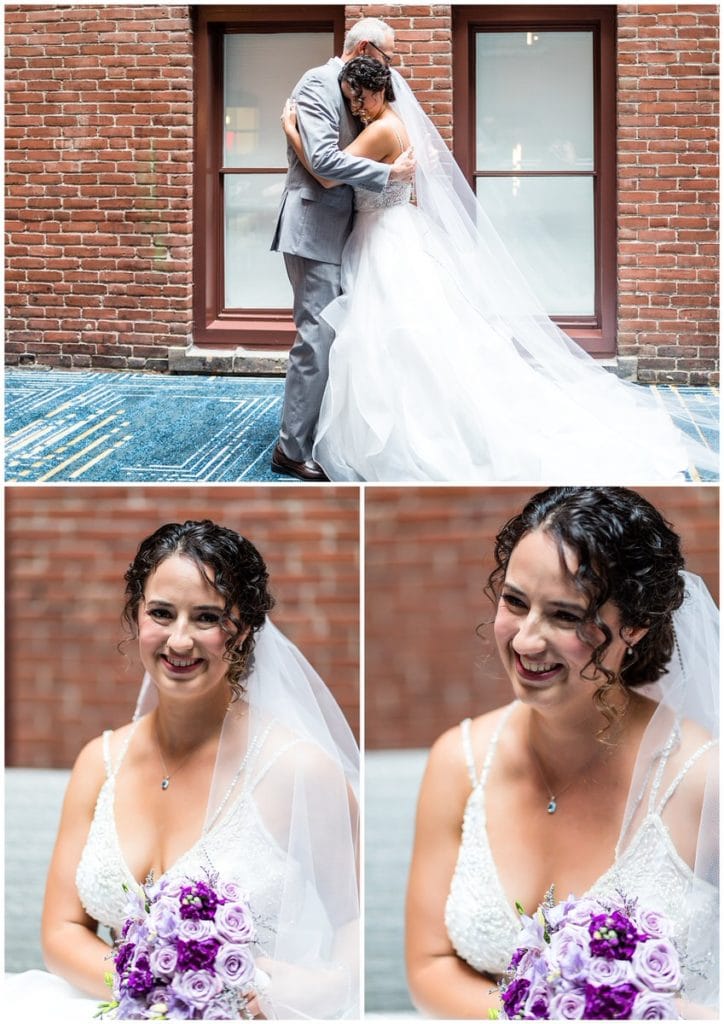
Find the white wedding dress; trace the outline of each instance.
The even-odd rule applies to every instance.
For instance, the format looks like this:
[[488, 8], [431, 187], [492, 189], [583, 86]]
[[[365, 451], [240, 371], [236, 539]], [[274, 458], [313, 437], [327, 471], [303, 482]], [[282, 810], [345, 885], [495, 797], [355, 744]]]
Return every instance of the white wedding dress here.
[[[164, 873], [163, 879], [206, 879], [212, 871], [225, 880], [235, 881], [245, 894], [256, 923], [255, 957], [269, 956], [273, 948], [276, 921], [281, 900], [293, 900], [295, 872], [290, 872], [284, 855], [260, 817], [254, 798], [254, 790], [273, 773], [275, 765], [301, 740], [269, 736], [274, 726], [269, 724], [253, 746], [253, 755], [246, 763], [242, 782], [231, 807], [220, 809], [219, 821]], [[97, 799], [94, 816], [76, 874], [76, 886], [83, 905], [89, 915], [118, 935], [123, 924], [125, 899], [123, 885], [135, 886], [136, 882], [127, 865], [116, 828], [114, 809], [116, 779], [135, 729], [130, 734], [115, 764], [111, 760], [109, 731], [103, 735], [106, 778]], [[32, 1020], [84, 1022], [92, 1020], [100, 1001], [86, 996], [58, 976], [35, 970], [6, 977], [4, 1000], [5, 1021], [27, 1020], [32, 1006]], [[296, 894], [299, 905], [304, 900], [301, 884]]]
[[568, 483], [625, 483], [677, 479], [690, 463], [680, 435], [663, 409], [641, 406], [632, 390], [585, 356], [583, 360], [557, 348], [555, 370], [536, 361], [515, 342], [514, 329], [492, 309], [487, 317], [458, 281], [445, 237], [410, 199], [411, 185], [391, 183], [380, 193], [355, 188], [355, 223], [342, 257], [342, 295], [321, 313], [335, 331], [313, 456], [333, 481], [520, 481]]
[[[647, 799], [647, 811], [622, 853], [617, 846], [614, 862], [583, 896], [616, 898], [620, 892], [639, 899], [645, 907], [664, 913], [674, 925], [673, 939], [680, 951], [685, 951], [692, 923], [700, 934], [709, 937], [711, 951], [718, 942], [718, 888], [705, 882], [697, 886], [693, 897], [693, 872], [677, 852], [662, 816], [667, 805], [686, 774], [715, 741], [707, 743], [694, 752], [662, 792], [662, 780], [668, 760], [677, 744], [679, 733], [676, 725], [658, 761]], [[476, 970], [498, 978], [506, 969], [516, 945], [521, 922], [501, 884], [488, 839], [485, 803], [485, 787], [500, 734], [516, 704], [511, 705], [502, 717], [489, 746], [478, 778], [470, 737], [470, 719], [461, 724], [463, 751], [473, 787], [464, 812], [461, 843], [446, 905], [445, 923], [454, 951]], [[693, 989], [716, 987], [716, 958], [710, 953], [708, 962], [683, 962], [685, 983]], [[558, 893], [560, 899], [569, 894]]]
[[[614, 484], [676, 481], [693, 465], [716, 474], [719, 460], [707, 443], [678, 429], [649, 389], [620, 381], [576, 345], [548, 317], [454, 160], [449, 149], [403, 77], [392, 70], [395, 100], [390, 107], [405, 127], [416, 158], [414, 205], [409, 185], [391, 182], [380, 194], [355, 188], [355, 223], [342, 256], [342, 294], [321, 313], [335, 331], [313, 455], [333, 481], [375, 481], [516, 482], [570, 484]], [[699, 412], [696, 428], [718, 433], [716, 416]]]

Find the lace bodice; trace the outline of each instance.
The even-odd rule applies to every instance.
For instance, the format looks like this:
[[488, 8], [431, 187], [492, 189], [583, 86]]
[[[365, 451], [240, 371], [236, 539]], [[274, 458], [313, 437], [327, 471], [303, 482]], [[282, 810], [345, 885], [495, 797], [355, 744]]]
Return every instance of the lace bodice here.
[[357, 212], [368, 212], [398, 206], [406, 205], [410, 200], [412, 192], [412, 184], [408, 182], [388, 182], [381, 192], [374, 192], [362, 187], [355, 187], [354, 192], [354, 207]]
[[[238, 883], [249, 901], [257, 924], [257, 951], [264, 951], [274, 930], [286, 867], [282, 853], [260, 819], [253, 797], [254, 788], [271, 767], [271, 763], [261, 765], [247, 763], [239, 794], [224, 816], [164, 873], [163, 878], [202, 877], [209, 872], [218, 872], [221, 877]], [[122, 853], [115, 822], [114, 807], [116, 778], [133, 735], [132, 729], [115, 765], [110, 760], [110, 731], [103, 734], [106, 778], [98, 797], [88, 837], [77, 868], [76, 885], [83, 906], [92, 918], [118, 932], [123, 924], [125, 899], [123, 884], [136, 884]], [[257, 753], [263, 745], [261, 741], [256, 747]]]
[[[461, 724], [462, 743], [473, 787], [465, 808], [460, 848], [445, 909], [445, 923], [452, 944], [458, 955], [478, 971], [497, 976], [505, 970], [517, 943], [519, 919], [502, 887], [488, 840], [485, 804], [485, 785], [500, 734], [513, 709], [514, 703], [504, 714], [490, 743], [479, 779], [476, 775], [470, 736], [470, 719]], [[663, 796], [659, 798], [656, 786], [652, 789], [647, 813], [626, 849], [584, 895], [615, 898], [620, 891], [639, 898], [648, 906], [665, 913], [675, 926], [674, 939], [683, 950], [690, 923], [696, 914], [701, 928], [716, 934], [718, 890], [704, 883], [697, 904], [691, 898], [692, 870], [679, 856], [661, 816], [664, 807], [694, 761], [713, 744], [709, 743], [701, 747], [680, 771]], [[662, 756], [666, 757], [671, 748], [670, 742]]]

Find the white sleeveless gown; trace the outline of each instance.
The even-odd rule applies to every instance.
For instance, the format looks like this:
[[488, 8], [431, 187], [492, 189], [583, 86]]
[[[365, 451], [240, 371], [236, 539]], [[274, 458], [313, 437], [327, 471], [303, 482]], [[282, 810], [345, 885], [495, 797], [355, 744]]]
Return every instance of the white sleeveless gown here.
[[[497, 978], [505, 971], [516, 947], [520, 924], [518, 916], [502, 887], [488, 840], [485, 801], [485, 787], [500, 734], [516, 704], [511, 704], [501, 719], [488, 748], [482, 770], [478, 778], [472, 750], [469, 719], [461, 723], [461, 736], [466, 763], [473, 787], [465, 808], [460, 848], [446, 904], [445, 921], [448, 934], [456, 953], [476, 970]], [[662, 816], [665, 807], [693, 763], [712, 746], [711, 742], [700, 747], [676, 776], [662, 795], [659, 791], [666, 761], [674, 744], [674, 733], [660, 760], [649, 798], [647, 812], [632, 840], [620, 856], [617, 849], [613, 865], [581, 896], [618, 898], [620, 892], [639, 899], [643, 905], [667, 915], [674, 927], [673, 940], [682, 948], [694, 913], [703, 933], [718, 937], [718, 889], [710, 885], [695, 907], [691, 898], [692, 871], [678, 854]]]

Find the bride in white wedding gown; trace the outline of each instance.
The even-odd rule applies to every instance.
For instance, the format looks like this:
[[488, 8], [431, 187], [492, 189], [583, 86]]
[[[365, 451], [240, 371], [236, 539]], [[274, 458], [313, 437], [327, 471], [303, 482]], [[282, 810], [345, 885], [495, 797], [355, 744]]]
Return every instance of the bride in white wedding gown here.
[[[125, 618], [137, 639], [146, 674], [132, 723], [90, 742], [80, 754], [71, 776], [47, 882], [42, 931], [43, 955], [53, 974], [35, 971], [6, 978], [3, 1003], [5, 1020], [91, 1020], [101, 1000], [111, 999], [103, 974], [112, 969], [111, 950], [97, 933], [99, 923], [119, 937], [124, 922], [125, 886], [132, 888], [147, 879], [234, 882], [241, 890], [255, 922], [255, 976], [236, 1017], [273, 1019], [357, 1017], [358, 974], [357, 809], [358, 750], [345, 719], [326, 687], [300, 653], [266, 618], [272, 604], [266, 567], [254, 545], [233, 531], [205, 521], [165, 525], [144, 541], [127, 573]], [[173, 994], [168, 1017], [186, 1019], [194, 1008]], [[228, 1019], [228, 1008], [215, 1006], [204, 1019]]]
[[[448, 150], [402, 78], [370, 57], [348, 61], [340, 75], [341, 89], [366, 127], [346, 152], [390, 164], [411, 143], [417, 160], [414, 206], [409, 185], [394, 182], [378, 193], [355, 189], [355, 223], [342, 258], [342, 295], [321, 313], [336, 331], [317, 431], [314, 457], [331, 480], [472, 482], [483, 481], [636, 482], [679, 479], [691, 464], [715, 471], [719, 460], [704, 444], [688, 441], [645, 388], [621, 382], [571, 342], [543, 311], [462, 176]], [[286, 136], [309, 171], [293, 110], [286, 109], [284, 121]]]
[[[510, 682], [513, 703], [450, 728], [433, 744], [420, 792], [406, 911], [406, 954], [409, 986], [414, 1003], [425, 1016], [480, 1019], [501, 1003], [496, 984], [506, 970], [521, 931], [517, 903], [532, 915], [553, 884], [557, 901], [569, 896], [640, 900], [640, 909], [666, 914], [680, 958], [684, 982], [677, 1009], [686, 1019], [717, 1018], [719, 973], [718, 798], [719, 615], [703, 581], [684, 572], [679, 539], [651, 504], [625, 488], [551, 488], [532, 497], [520, 513], [504, 524], [495, 542], [495, 565], [486, 589], [496, 606], [494, 633], [498, 654]], [[540, 1015], [523, 1005], [520, 1014], [529, 1019]]]

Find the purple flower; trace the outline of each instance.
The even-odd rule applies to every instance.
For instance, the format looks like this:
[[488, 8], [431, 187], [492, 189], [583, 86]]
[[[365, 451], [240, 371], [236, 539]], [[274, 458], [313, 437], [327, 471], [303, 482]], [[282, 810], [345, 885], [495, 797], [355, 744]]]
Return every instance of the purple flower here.
[[220, 938], [234, 942], [248, 942], [254, 939], [254, 925], [251, 915], [246, 907], [241, 903], [226, 903], [218, 909], [216, 917], [216, 925]]
[[132, 943], [128, 942], [121, 944], [115, 956], [115, 966], [117, 974], [122, 976], [128, 965], [133, 962], [136, 946]]
[[199, 881], [189, 886], [182, 887], [180, 893], [180, 913], [183, 918], [213, 920], [219, 900], [214, 891], [203, 882]]
[[128, 993], [122, 993], [119, 999], [119, 1004], [117, 1010], [117, 1019], [126, 1020], [139, 1020], [146, 1019], [146, 1008], [145, 999], [139, 999]]
[[175, 935], [178, 925], [178, 909], [176, 904], [169, 898], [164, 896], [158, 899], [152, 906], [149, 913], [149, 919], [152, 927], [158, 935], [165, 939], [171, 938]]
[[587, 928], [594, 915], [600, 913], [601, 905], [595, 900], [588, 898], [583, 898], [568, 905], [566, 916], [567, 923]]
[[168, 945], [159, 946], [151, 950], [149, 961], [151, 969], [155, 977], [171, 976], [175, 971], [178, 959], [177, 949], [175, 945], [170, 944]]
[[558, 966], [563, 977], [570, 981], [582, 980], [586, 976], [590, 959], [588, 946], [579, 928], [566, 928], [561, 929], [552, 935], [550, 947], [550, 957]]
[[125, 983], [129, 992], [137, 996], [146, 995], [153, 987], [154, 983], [154, 979], [149, 967], [148, 958], [144, 956], [138, 958], [134, 966], [129, 973]]
[[593, 916], [589, 925], [590, 945], [590, 950], [593, 955], [617, 959], [631, 959], [636, 948], [638, 941], [647, 937], [638, 933], [633, 923], [619, 911], [614, 911], [609, 914], [598, 914]]
[[218, 893], [220, 902], [227, 902], [238, 903], [243, 901], [242, 891], [239, 885], [232, 881], [225, 881], [220, 884], [218, 888]]
[[525, 1001], [531, 983], [526, 979], [516, 979], [510, 983], [502, 993], [502, 1001], [506, 1016], [510, 1019], [514, 1018], [516, 1014]]
[[589, 1020], [596, 1019], [610, 1020], [623, 1019], [629, 1019], [634, 1002], [638, 993], [636, 987], [632, 984], [629, 983], [617, 986], [594, 986], [586, 983], [585, 990], [586, 1000], [584, 1017]]
[[679, 1019], [679, 1015], [673, 1000], [655, 992], [648, 991], [639, 993], [634, 1003], [631, 1019], [639, 1020], [654, 1019], [668, 1020]]
[[220, 945], [216, 939], [211, 938], [202, 941], [192, 940], [186, 942], [182, 940], [178, 941], [176, 947], [178, 955], [178, 970], [182, 971], [191, 970], [202, 970], [206, 968], [212, 968]]
[[254, 961], [246, 946], [230, 943], [226, 943], [219, 949], [215, 963], [216, 970], [224, 983], [234, 987], [241, 987], [252, 981], [255, 969]]
[[187, 971], [174, 981], [173, 987], [174, 993], [191, 1006], [202, 1009], [215, 997], [219, 995], [222, 990], [222, 983], [219, 977], [205, 970]]
[[534, 986], [529, 990], [525, 1005], [525, 1011], [524, 1015], [525, 1019], [548, 1019], [549, 999], [549, 993], [545, 984], [539, 984]]
[[550, 1015], [549, 1019], [553, 1020], [558, 1019], [567, 1019], [578, 1020], [583, 1019], [586, 1006], [586, 1000], [585, 996], [582, 992], [575, 990], [571, 990], [566, 992], [560, 993], [551, 1000], [550, 1007]]
[[634, 973], [631, 966], [631, 962], [626, 960], [620, 960], [597, 957], [589, 960], [587, 979], [592, 985], [604, 985], [613, 986], [635, 981]]
[[216, 929], [213, 921], [189, 918], [180, 921], [177, 930], [177, 938], [186, 941], [196, 940], [199, 941], [216, 937]]
[[675, 949], [665, 938], [641, 944], [634, 953], [633, 966], [637, 977], [644, 986], [659, 992], [673, 992], [679, 989], [682, 981], [678, 957]]
[[649, 937], [657, 939], [662, 938], [670, 938], [672, 931], [671, 923], [668, 918], [663, 914], [653, 909], [644, 909], [639, 912], [638, 917], [638, 922], [639, 926]]

